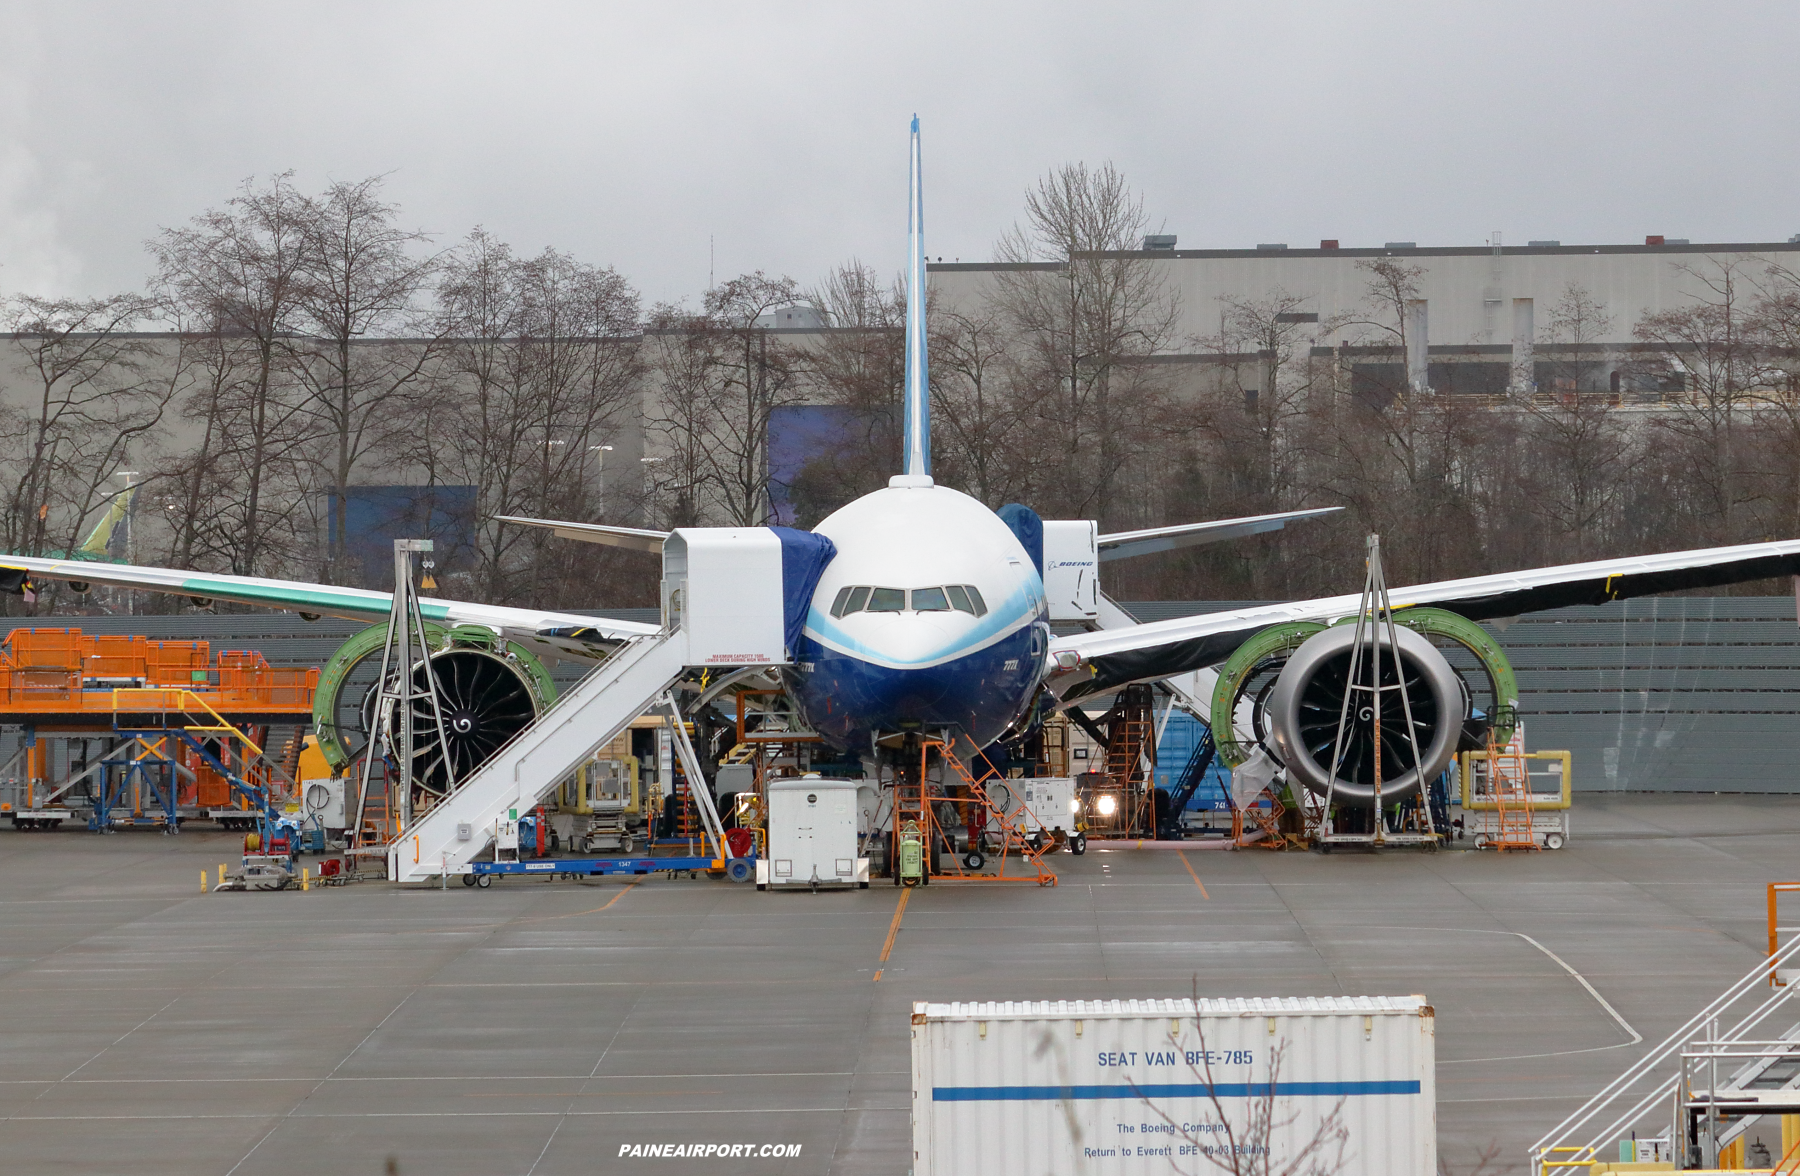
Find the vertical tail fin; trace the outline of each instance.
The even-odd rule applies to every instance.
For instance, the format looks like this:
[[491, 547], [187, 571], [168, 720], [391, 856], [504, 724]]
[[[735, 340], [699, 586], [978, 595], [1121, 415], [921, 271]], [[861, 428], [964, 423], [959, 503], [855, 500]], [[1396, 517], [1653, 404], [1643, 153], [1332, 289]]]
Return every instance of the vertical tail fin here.
[[923, 233], [921, 158], [919, 120], [915, 114], [911, 124], [909, 229], [904, 404], [904, 474], [910, 477], [930, 475], [929, 385], [925, 306], [926, 274]]

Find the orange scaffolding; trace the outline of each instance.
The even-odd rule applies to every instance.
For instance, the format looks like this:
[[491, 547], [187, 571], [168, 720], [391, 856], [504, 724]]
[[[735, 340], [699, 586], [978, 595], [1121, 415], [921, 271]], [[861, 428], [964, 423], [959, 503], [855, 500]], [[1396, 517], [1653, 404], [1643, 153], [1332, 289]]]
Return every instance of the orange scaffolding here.
[[[70, 739], [101, 737], [122, 739], [110, 755], [124, 755], [124, 760], [101, 760], [81, 774], [118, 764], [161, 763], [180, 776], [178, 806], [186, 809], [244, 808], [220, 765], [252, 786], [283, 795], [294, 773], [282, 770], [282, 761], [293, 759], [297, 746], [265, 749], [271, 725], [303, 726], [310, 721], [319, 670], [270, 666], [260, 653], [223, 651], [214, 656], [207, 641], [154, 641], [136, 635], [89, 635], [76, 628], [17, 629], [0, 640], [0, 725], [23, 728], [23, 745], [12, 763], [24, 763], [23, 775], [0, 802], [0, 813], [11, 813], [16, 824], [54, 826], [48, 806], [59, 812], [69, 803], [56, 804], [80, 778], [52, 782], [50, 737]], [[198, 738], [197, 745], [181, 738], [184, 733]]]

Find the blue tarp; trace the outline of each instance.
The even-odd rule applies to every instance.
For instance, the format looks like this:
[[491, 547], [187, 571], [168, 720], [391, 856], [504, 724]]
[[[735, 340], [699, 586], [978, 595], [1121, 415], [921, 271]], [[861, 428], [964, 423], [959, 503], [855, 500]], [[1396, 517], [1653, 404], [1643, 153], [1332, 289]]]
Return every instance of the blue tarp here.
[[1043, 544], [1043, 524], [1040, 516], [1029, 508], [1014, 502], [1003, 506], [997, 513], [1000, 518], [1013, 532], [1032, 560], [1041, 577], [1044, 569]]
[[814, 593], [823, 571], [836, 554], [835, 545], [825, 536], [781, 526], [770, 527], [782, 543], [784, 619], [785, 642], [790, 656], [797, 650]]

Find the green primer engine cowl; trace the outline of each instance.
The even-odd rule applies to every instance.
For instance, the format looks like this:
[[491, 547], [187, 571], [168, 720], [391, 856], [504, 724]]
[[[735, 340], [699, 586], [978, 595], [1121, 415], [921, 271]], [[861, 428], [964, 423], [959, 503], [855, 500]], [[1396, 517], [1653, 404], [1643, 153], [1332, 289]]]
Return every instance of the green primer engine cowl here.
[[[1517, 722], [1518, 689], [1514, 672], [1501, 646], [1478, 624], [1448, 610], [1423, 607], [1397, 609], [1393, 616], [1396, 624], [1428, 636], [1440, 637], [1456, 643], [1474, 655], [1490, 684], [1494, 713], [1491, 717], [1494, 739], [1501, 744], [1509, 741]], [[1243, 644], [1220, 666], [1210, 709], [1212, 731], [1226, 733], [1217, 743], [1219, 759], [1229, 767], [1237, 767], [1248, 759], [1255, 746], [1238, 743], [1233, 736], [1234, 712], [1244, 686], [1257, 666], [1271, 656], [1291, 653], [1312, 636], [1328, 627], [1318, 622], [1299, 621], [1275, 625], [1260, 631]], [[1355, 615], [1337, 620], [1334, 625], [1354, 624]]]
[[[426, 621], [424, 628], [447, 725], [456, 774], [459, 780], [556, 700], [557, 692], [548, 670], [532, 652], [483, 626], [465, 625], [449, 628]], [[315, 695], [313, 724], [321, 750], [335, 772], [341, 771], [362, 748], [370, 694], [379, 669], [388, 626], [384, 623], [370, 626], [343, 644], [324, 665]], [[416, 775], [423, 780], [443, 773], [435, 738], [420, 739]]]

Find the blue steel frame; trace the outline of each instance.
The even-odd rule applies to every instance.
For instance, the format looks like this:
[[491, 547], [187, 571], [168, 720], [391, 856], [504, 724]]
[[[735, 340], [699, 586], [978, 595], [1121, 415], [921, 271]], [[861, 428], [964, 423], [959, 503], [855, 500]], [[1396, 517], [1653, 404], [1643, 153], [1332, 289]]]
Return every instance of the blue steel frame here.
[[564, 858], [517, 861], [475, 861], [470, 863], [469, 872], [478, 875], [548, 875], [573, 874], [590, 876], [603, 875], [644, 875], [661, 872], [698, 872], [723, 868], [726, 862], [740, 860], [755, 863], [756, 855], [752, 854], [740, 859], [722, 859], [709, 856], [689, 857]]
[[[248, 801], [258, 820], [258, 828], [265, 846], [272, 840], [277, 817], [273, 803], [266, 790], [250, 783], [231, 770], [186, 729], [128, 729], [114, 726], [115, 733], [126, 738], [166, 738], [183, 742], [193, 749], [213, 771], [226, 779], [234, 793]], [[111, 826], [110, 807], [112, 796], [104, 782], [102, 786], [103, 805], [97, 806], [88, 828], [99, 831]], [[178, 828], [175, 802], [176, 794], [171, 766], [166, 799], [169, 827]]]

